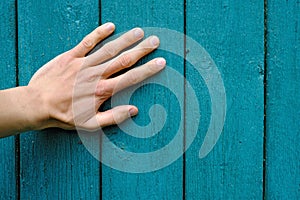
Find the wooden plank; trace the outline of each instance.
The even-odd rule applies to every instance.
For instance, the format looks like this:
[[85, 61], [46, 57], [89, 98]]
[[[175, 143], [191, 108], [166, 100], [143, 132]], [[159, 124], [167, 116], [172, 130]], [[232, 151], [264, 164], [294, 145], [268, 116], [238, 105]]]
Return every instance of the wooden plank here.
[[[16, 38], [15, 31], [16, 33], [15, 17], [16, 12], [14, 0], [7, 1], [1, 1], [0, 6], [0, 48], [0, 71], [1, 69], [0, 78], [0, 89], [5, 89], [17, 86], [16, 85], [16, 43]], [[15, 141], [13, 136], [8, 138], [0, 139], [0, 153], [1, 157], [0, 162], [0, 178], [1, 182], [0, 187], [0, 199], [15, 199], [17, 195], [16, 185], [15, 164]]]
[[300, 91], [299, 93], [300, 83], [299, 81], [300, 75], [300, 1], [268, 1], [267, 8], [267, 101], [267, 115], [266, 154], [266, 190], [265, 194], [267, 199], [300, 199], [300, 130], [299, 126], [300, 110]]
[[[103, 199], [181, 199], [183, 191], [182, 183], [183, 179], [183, 162], [182, 157], [166, 168], [157, 171], [146, 173], [128, 173], [116, 170], [110, 167], [103, 165], [102, 176]], [[170, 142], [176, 133], [180, 119], [179, 103], [183, 102], [183, 98], [177, 99], [167, 88], [153, 84], [139, 88], [131, 98], [131, 103], [135, 105], [139, 108], [139, 115], [133, 119], [139, 125], [145, 127], [150, 121], [148, 114], [150, 107], [155, 104], [161, 104], [166, 110], [168, 114], [166, 123], [162, 130], [156, 135], [150, 138], [145, 139], [132, 137], [115, 127], [108, 128], [104, 131], [112, 142], [125, 151], [129, 151], [139, 153], [145, 153], [154, 151], [160, 149]], [[183, 28], [184, 10], [183, 1], [174, 1], [170, 2], [164, 1], [112, 1], [102, 1], [101, 8], [101, 15], [103, 23], [109, 21], [116, 23], [117, 33], [126, 31], [137, 26], [142, 27], [161, 27], [176, 30], [183, 33]], [[143, 60], [142, 64], [151, 58], [162, 56], [167, 59], [168, 66], [183, 74], [183, 58], [175, 56], [168, 52], [164, 52], [160, 50]], [[169, 39], [161, 41], [161, 47], [176, 49], [183, 52], [183, 37], [179, 40], [169, 37]], [[173, 80], [165, 70], [153, 80], [160, 80], [165, 79], [168, 84], [173, 84], [183, 93], [183, 80], [175, 82], [170, 81]], [[130, 166], [139, 170], [156, 162], [155, 157], [145, 157], [144, 163], [138, 163], [137, 166]], [[156, 110], [153, 114], [152, 118], [156, 122], [161, 119], [161, 114]], [[166, 159], [172, 152], [163, 155], [159, 160]], [[152, 122], [150, 126], [154, 129], [158, 126]], [[108, 149], [103, 149], [103, 154], [107, 154]], [[128, 160], [124, 159], [124, 165], [128, 165]], [[145, 31], [146, 36], [149, 36], [150, 32]], [[141, 131], [138, 134], [144, 135], [146, 133]], [[177, 148], [182, 148], [183, 141]], [[167, 35], [157, 35], [166, 38]], [[137, 129], [132, 129], [135, 134]]]
[[[264, 8], [263, 1], [240, 2], [226, 1], [195, 1], [187, 0], [186, 11], [186, 25], [187, 35], [193, 38], [206, 49], [216, 64], [222, 76], [226, 91], [227, 111], [225, 125], [221, 136], [213, 150], [205, 158], [199, 159], [199, 150], [203, 142], [209, 125], [212, 112], [210, 96], [203, 79], [191, 65], [187, 64], [186, 75], [187, 79], [193, 86], [200, 101], [201, 118], [197, 136], [192, 145], [186, 153], [186, 199], [262, 199], [263, 161], [263, 129], [264, 107], [263, 72], [264, 64], [264, 34], [263, 30], [264, 24]], [[186, 135], [196, 126], [187, 112]], [[187, 101], [187, 111], [191, 110], [188, 98]], [[194, 49], [187, 49], [190, 53]]]
[[[75, 132], [68, 132], [57, 129], [52, 129], [39, 132], [31, 132], [21, 136], [21, 199], [99, 199], [99, 162], [91, 156], [81, 143], [79, 138]], [[26, 85], [35, 71], [48, 61], [58, 54], [70, 49], [98, 25], [99, 13], [97, 0], [84, 1], [60, 1], [37, 3], [30, 0], [18, 1], [19, 21], [19, 47], [20, 85]]]

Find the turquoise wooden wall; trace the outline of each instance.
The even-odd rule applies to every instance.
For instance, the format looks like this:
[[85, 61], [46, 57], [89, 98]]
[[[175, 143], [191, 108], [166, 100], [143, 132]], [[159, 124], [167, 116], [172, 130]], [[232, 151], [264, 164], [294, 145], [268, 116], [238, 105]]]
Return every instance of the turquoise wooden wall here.
[[[207, 50], [215, 62], [222, 76], [226, 90], [227, 110], [226, 120], [222, 134], [214, 149], [204, 159], [199, 159], [198, 154], [209, 123], [211, 113], [209, 93], [203, 80], [184, 59], [164, 51], [158, 51], [144, 59], [142, 63], [155, 56], [163, 56], [167, 59], [168, 65], [183, 75], [192, 85], [200, 101], [201, 119], [196, 138], [185, 154], [166, 168], [153, 172], [141, 174], [124, 173], [103, 165], [90, 155], [82, 143], [76, 132], [56, 129], [25, 133], [21, 135], [0, 140], [0, 199], [172, 199], [300, 199], [300, 109], [300, 2], [296, 0], [279, 1], [271, 0], [260, 1], [198, 0], [149, 1], [91, 0], [55, 1], [7, 0], [0, 3], [0, 54], [0, 89], [22, 85], [26, 85], [35, 71], [51, 58], [69, 49], [81, 40], [83, 36], [104, 22], [111, 21], [115, 23], [119, 33], [134, 27], [163, 27], [184, 33], [198, 42]], [[158, 103], [163, 105], [168, 113], [167, 123], [162, 131], [156, 136], [148, 140], [130, 138], [116, 127], [106, 128], [105, 132], [114, 143], [134, 151], [147, 152], [165, 145], [174, 137], [180, 116], [176, 115], [178, 108], [178, 101], [183, 101], [188, 106], [191, 99], [175, 99], [170, 91], [156, 85], [147, 85], [139, 89], [132, 98], [132, 102], [140, 108], [140, 114], [133, 120], [142, 125], [149, 123], [148, 111], [151, 105]], [[169, 46], [188, 53], [184, 38]], [[186, 121], [183, 134], [188, 134], [194, 125]], [[182, 82], [173, 83], [184, 93], [186, 85]], [[161, 76], [168, 78], [167, 72], [162, 72]]]

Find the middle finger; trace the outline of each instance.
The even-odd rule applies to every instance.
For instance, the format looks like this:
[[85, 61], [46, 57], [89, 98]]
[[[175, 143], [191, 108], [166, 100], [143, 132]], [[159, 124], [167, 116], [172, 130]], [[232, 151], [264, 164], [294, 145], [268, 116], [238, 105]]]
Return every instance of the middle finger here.
[[104, 64], [99, 66], [99, 70], [101, 70], [101, 75], [103, 78], [107, 78], [116, 73], [135, 64], [135, 63], [143, 57], [155, 50], [159, 45], [159, 41], [158, 37], [154, 36], [151, 36], [140, 43], [132, 49], [125, 52], [120, 55], [107, 63]]
[[136, 28], [127, 32], [118, 38], [106, 44], [101, 48], [94, 53], [86, 57], [86, 65], [89, 66], [95, 66], [114, 57], [115, 56], [120, 52], [138, 41], [143, 38], [144, 34], [143, 30], [140, 28]]

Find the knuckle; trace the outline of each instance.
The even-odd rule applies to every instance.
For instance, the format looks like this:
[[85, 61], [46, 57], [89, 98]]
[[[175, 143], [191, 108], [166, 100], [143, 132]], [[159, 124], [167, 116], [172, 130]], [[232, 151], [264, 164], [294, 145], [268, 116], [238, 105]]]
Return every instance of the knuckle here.
[[119, 38], [122, 43], [125, 44], [130, 44], [136, 41], [135, 40], [134, 34], [125, 34]]
[[103, 35], [103, 31], [100, 26], [99, 28], [97, 28], [95, 32], [96, 32], [97, 35]]
[[146, 46], [142, 46], [141, 49], [142, 54], [144, 54], [144, 55], [149, 53], [153, 51], [155, 49], [152, 47], [148, 46], [144, 45]]
[[113, 124], [117, 124], [121, 122], [123, 117], [122, 114], [124, 113], [120, 112], [120, 109], [113, 109], [115, 110], [111, 110], [112, 114], [112, 116], [111, 123]]
[[96, 96], [102, 97], [106, 98], [104, 97], [108, 97], [111, 96], [112, 92], [109, 88], [107, 84], [105, 82], [101, 81], [100, 81], [98, 85], [97, 84], [96, 93], [95, 91]]
[[137, 84], [139, 81], [138, 77], [134, 74], [133, 73], [129, 73], [131, 74], [128, 74], [128, 81], [132, 84]]
[[93, 44], [91, 40], [87, 37], [85, 37], [82, 41], [82, 45], [87, 48], [88, 48], [92, 47], [92, 43]]
[[131, 36], [128, 36], [123, 39], [126, 44], [130, 44], [135, 42], [136, 41], [135, 37]]
[[153, 47], [146, 46], [142, 46], [140, 50], [142, 55], [146, 55], [155, 50], [154, 49]]
[[98, 128], [102, 128], [107, 126], [110, 124], [106, 121], [104, 121], [102, 115], [96, 115], [96, 119], [98, 123]]
[[98, 86], [96, 90], [96, 95], [101, 97], [104, 96], [105, 96], [106, 92], [104, 88], [105, 87]]
[[92, 82], [92, 83], [96, 81], [98, 78], [99, 80], [99, 75], [93, 74], [94, 75], [90, 75], [88, 78], [87, 82]]
[[113, 122], [114, 124], [118, 124], [122, 122], [122, 117], [119, 113], [119, 115], [115, 114], [113, 117]]
[[119, 59], [119, 63], [122, 67], [126, 67], [130, 65], [131, 61], [131, 59], [130, 55], [126, 54], [122, 55]]
[[116, 53], [115, 49], [112, 47], [108, 45], [104, 46], [102, 49], [104, 52], [105, 56], [109, 57], [113, 57]]
[[95, 32], [98, 37], [102, 37], [104, 34], [103, 29], [102, 31], [101, 27], [100, 27], [96, 29]]

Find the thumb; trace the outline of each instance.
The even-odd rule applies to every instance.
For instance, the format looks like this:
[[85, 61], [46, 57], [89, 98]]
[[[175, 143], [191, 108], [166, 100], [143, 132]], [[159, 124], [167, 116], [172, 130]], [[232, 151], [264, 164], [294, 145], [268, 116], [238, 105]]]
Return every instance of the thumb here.
[[128, 105], [124, 105], [122, 106], [118, 106], [104, 112], [98, 112], [96, 115], [97, 121], [100, 127], [103, 127], [116, 124], [120, 124], [121, 123], [132, 116], [134, 116], [138, 113], [138, 109], [134, 106]]

